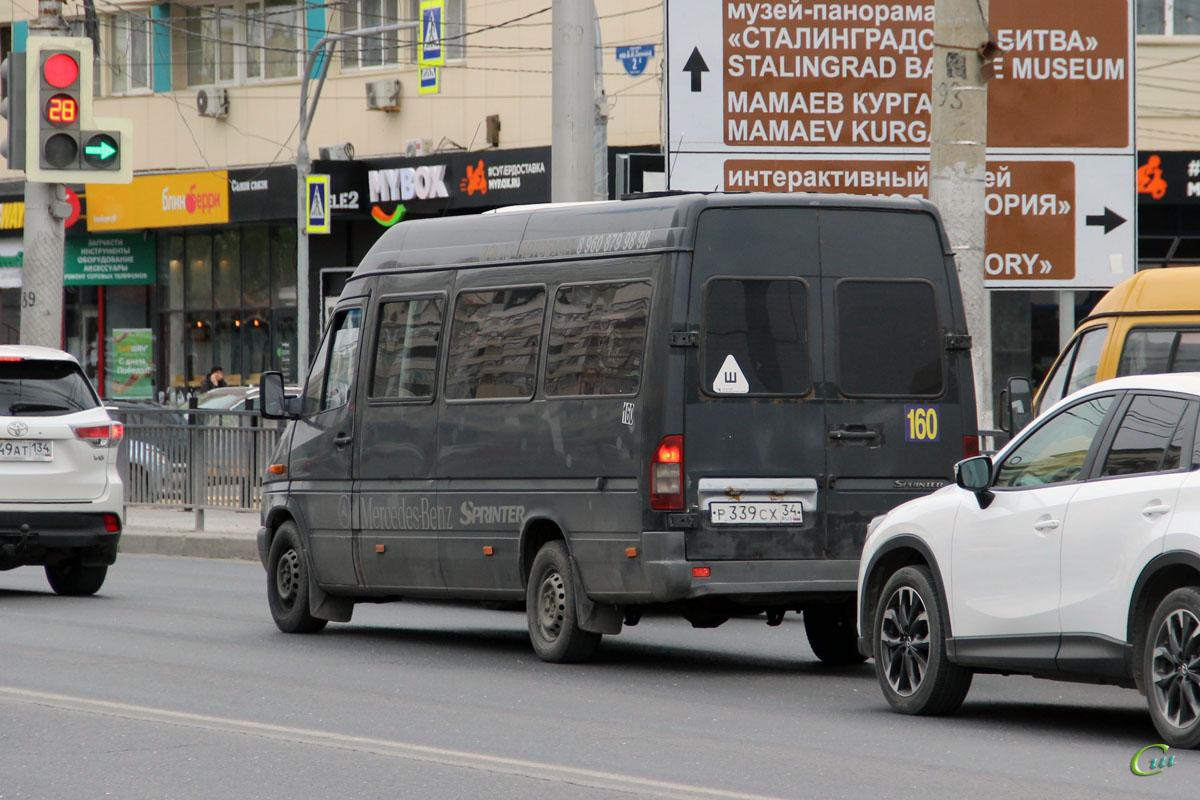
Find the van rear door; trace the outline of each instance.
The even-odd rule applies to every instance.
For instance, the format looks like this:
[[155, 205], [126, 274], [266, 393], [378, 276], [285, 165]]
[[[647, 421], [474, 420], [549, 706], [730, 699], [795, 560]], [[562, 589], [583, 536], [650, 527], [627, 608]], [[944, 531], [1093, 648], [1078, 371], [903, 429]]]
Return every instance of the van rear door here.
[[949, 482], [954, 462], [963, 457], [963, 434], [975, 435], [974, 422], [967, 431], [967, 414], [974, 420], [974, 395], [966, 339], [952, 334], [964, 330], [953, 264], [945, 255], [935, 217], [927, 213], [868, 209], [824, 209], [820, 213], [822, 284], [826, 344], [824, 355], [827, 472], [826, 525], [829, 558], [859, 558], [870, 518]]
[[760, 208], [708, 208], [699, 219], [689, 299], [689, 322], [701, 331], [698, 357], [690, 359], [683, 455], [690, 485], [696, 487], [699, 510], [696, 526], [686, 534], [687, 557], [692, 560], [821, 559], [826, 551], [821, 483], [825, 469], [825, 420], [820, 388], [824, 382], [817, 210], [810, 208]]

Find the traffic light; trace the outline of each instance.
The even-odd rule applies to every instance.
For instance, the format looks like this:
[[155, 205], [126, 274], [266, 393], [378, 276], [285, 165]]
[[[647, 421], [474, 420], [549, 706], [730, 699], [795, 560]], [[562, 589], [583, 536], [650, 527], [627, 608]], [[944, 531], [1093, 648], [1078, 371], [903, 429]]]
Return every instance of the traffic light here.
[[7, 121], [6, 137], [0, 144], [0, 154], [6, 158], [8, 167], [15, 170], [24, 170], [26, 153], [25, 142], [26, 125], [25, 114], [25, 53], [11, 52], [0, 63], [0, 113]]
[[126, 119], [92, 118], [93, 82], [92, 40], [85, 37], [39, 37], [28, 37], [26, 48], [26, 179], [31, 182], [128, 183], [132, 180], [132, 123]]

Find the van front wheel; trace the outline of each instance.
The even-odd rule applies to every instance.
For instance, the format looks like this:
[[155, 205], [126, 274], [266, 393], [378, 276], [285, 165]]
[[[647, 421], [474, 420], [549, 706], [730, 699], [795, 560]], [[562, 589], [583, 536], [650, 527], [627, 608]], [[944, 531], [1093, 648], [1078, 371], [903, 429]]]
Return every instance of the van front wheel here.
[[275, 623], [281, 631], [289, 633], [314, 633], [323, 629], [328, 621], [312, 616], [309, 609], [308, 568], [299, 538], [298, 530], [293, 522], [287, 521], [280, 525], [271, 544], [267, 567], [267, 588], [269, 607]]
[[530, 638], [536, 654], [544, 661], [558, 663], [586, 661], [591, 658], [599, 644], [602, 635], [582, 630], [578, 625], [576, 610], [575, 584], [572, 566], [565, 545], [562, 541], [550, 541], [541, 548], [534, 560], [528, 581], [526, 605]]

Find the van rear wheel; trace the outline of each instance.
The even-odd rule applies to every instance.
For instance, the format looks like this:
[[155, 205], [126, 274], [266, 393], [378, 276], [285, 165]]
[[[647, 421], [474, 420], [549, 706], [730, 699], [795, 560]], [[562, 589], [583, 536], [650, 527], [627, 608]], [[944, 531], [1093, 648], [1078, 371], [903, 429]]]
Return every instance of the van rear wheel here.
[[271, 544], [267, 567], [267, 584], [268, 602], [273, 620], [280, 630], [289, 633], [314, 633], [323, 629], [328, 621], [312, 616], [309, 609], [309, 584], [308, 567], [295, 524], [289, 520], [280, 525]]
[[564, 543], [560, 540], [548, 542], [540, 549], [534, 560], [528, 581], [526, 606], [530, 639], [536, 654], [544, 661], [558, 663], [577, 662], [591, 659], [599, 644], [602, 635], [582, 630], [577, 624], [574, 569]]
[[857, 629], [855, 615], [855, 607], [853, 603], [843, 603], [806, 608], [803, 613], [803, 620], [808, 641], [813, 652], [822, 662], [833, 665], [848, 665], [862, 663], [866, 658], [859, 653], [857, 646]]

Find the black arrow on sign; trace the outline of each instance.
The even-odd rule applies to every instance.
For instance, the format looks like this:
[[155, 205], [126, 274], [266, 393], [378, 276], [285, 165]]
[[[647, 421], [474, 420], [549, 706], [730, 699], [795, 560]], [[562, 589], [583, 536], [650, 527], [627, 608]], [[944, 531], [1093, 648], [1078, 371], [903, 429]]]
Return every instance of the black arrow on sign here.
[[702, 73], [710, 71], [697, 46], [695, 47], [684, 67], [682, 71], [691, 73], [691, 92], [701, 92]]
[[1109, 208], [1105, 207], [1103, 215], [1088, 215], [1085, 220], [1087, 226], [1103, 226], [1105, 230], [1106, 235], [1116, 228], [1128, 221]]

